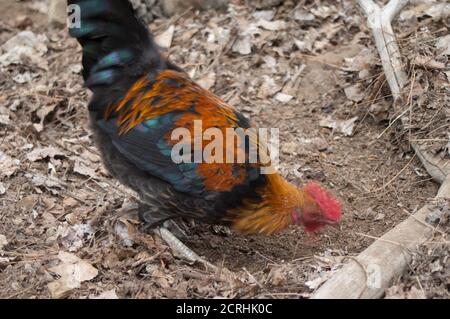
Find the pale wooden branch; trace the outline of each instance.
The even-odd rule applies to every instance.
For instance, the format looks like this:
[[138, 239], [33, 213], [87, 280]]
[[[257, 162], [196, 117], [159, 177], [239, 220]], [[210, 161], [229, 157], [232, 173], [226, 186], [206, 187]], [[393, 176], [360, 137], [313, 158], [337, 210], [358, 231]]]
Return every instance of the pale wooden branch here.
[[[384, 293], [385, 289], [391, 285], [394, 278], [398, 278], [405, 270], [412, 257], [411, 252], [431, 238], [433, 234], [433, 228], [427, 225], [425, 219], [431, 212], [432, 204], [428, 204], [377, 240], [357, 257], [345, 265], [337, 272], [313, 294], [312, 299], [333, 298], [380, 298]], [[359, 4], [366, 15], [368, 20], [368, 25], [372, 30], [377, 48], [379, 52], [386, 78], [394, 98], [394, 103], [403, 101], [403, 89], [408, 83], [406, 73], [402, 65], [400, 51], [391, 24], [393, 19], [409, 1], [405, 0], [392, 0], [385, 6], [381, 8], [371, 0], [358, 0]], [[436, 199], [443, 198], [450, 199], [450, 165], [441, 161], [438, 157], [430, 155], [420, 144], [411, 142], [413, 148], [426, 169], [433, 178], [442, 184]]]
[[359, 4], [367, 16], [367, 22], [373, 33], [376, 46], [380, 56], [387, 82], [395, 99], [401, 98], [403, 89], [407, 83], [407, 76], [402, 66], [400, 51], [392, 27], [391, 23], [393, 19], [409, 1], [407, 0], [392, 0], [385, 6], [381, 8], [371, 0], [358, 0]]

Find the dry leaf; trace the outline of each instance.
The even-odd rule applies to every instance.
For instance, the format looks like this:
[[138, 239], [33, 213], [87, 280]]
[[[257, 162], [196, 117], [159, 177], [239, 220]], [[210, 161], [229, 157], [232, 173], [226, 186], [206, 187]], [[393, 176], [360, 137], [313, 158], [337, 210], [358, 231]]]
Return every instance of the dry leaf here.
[[173, 26], [172, 24], [166, 31], [159, 35], [155, 38], [156, 43], [161, 47], [165, 49], [169, 49], [171, 46], [174, 34], [175, 28], [174, 24]]
[[282, 146], [282, 152], [289, 155], [293, 154], [297, 151], [299, 147], [297, 143], [295, 142], [287, 142], [289, 143], [284, 143]]
[[48, 188], [63, 188], [64, 184], [63, 182], [58, 179], [54, 177], [49, 175], [47, 176], [37, 173], [28, 173], [24, 176], [31, 180], [34, 185], [37, 186], [44, 186]]
[[330, 118], [326, 119], [322, 119], [319, 124], [321, 127], [325, 127], [330, 128], [344, 134], [346, 136], [352, 136], [355, 124], [359, 117], [355, 117], [348, 120], [344, 121], [330, 119]]
[[6, 189], [5, 185], [1, 182], [0, 183], [0, 195], [2, 195], [6, 193]]
[[268, 279], [271, 284], [275, 286], [280, 286], [286, 283], [287, 281], [287, 276], [286, 267], [282, 266], [280, 267], [276, 267], [272, 268], [268, 276]]
[[209, 72], [201, 78], [197, 80], [197, 83], [204, 88], [208, 90], [214, 86], [216, 82], [216, 73], [214, 72]]
[[299, 7], [294, 13], [294, 19], [301, 22], [302, 23], [309, 23], [313, 22], [316, 18], [313, 14], [309, 12], [304, 10]]
[[1, 234], [0, 235], [0, 250], [2, 250], [8, 243], [6, 236], [5, 236]]
[[359, 78], [362, 79], [366, 78], [370, 75], [370, 71], [376, 64], [378, 60], [377, 56], [373, 49], [363, 48], [357, 55], [353, 57], [344, 59], [345, 63], [345, 70], [353, 72], [359, 72]]
[[9, 125], [10, 123], [10, 118], [9, 114], [0, 114], [0, 124], [5, 125]]
[[68, 296], [73, 289], [79, 288], [82, 282], [91, 280], [98, 275], [98, 270], [89, 263], [79, 258], [73, 254], [61, 251], [58, 256], [61, 262], [61, 264], [50, 269], [50, 271], [60, 276], [61, 278], [48, 284], [48, 285], [52, 298], [64, 298]]
[[96, 170], [92, 168], [87, 164], [83, 161], [79, 159], [76, 159], [75, 162], [73, 171], [76, 173], [89, 177], [94, 177], [96, 174]]
[[54, 147], [50, 146], [48, 147], [42, 148], [38, 148], [31, 152], [26, 155], [27, 159], [32, 162], [36, 162], [36, 161], [48, 158], [53, 158], [56, 156], [64, 156], [65, 154], [60, 150]]
[[433, 58], [428, 57], [419, 55], [414, 57], [413, 63], [418, 66], [428, 69], [445, 70], [446, 68], [446, 64], [442, 62], [437, 61]]
[[63, 223], [58, 227], [56, 237], [59, 237], [63, 246], [67, 248], [71, 252], [79, 251], [78, 250], [83, 247], [84, 243], [84, 239], [86, 235], [88, 240], [94, 233], [94, 232], [90, 224], [76, 224], [72, 226], [67, 225], [67, 223]]
[[119, 299], [116, 293], [115, 289], [114, 289], [104, 292], [97, 296], [90, 296], [90, 299]]
[[130, 247], [134, 245], [134, 242], [132, 237], [133, 236], [129, 234], [132, 233], [130, 227], [132, 227], [128, 222], [124, 221], [120, 221], [115, 224], [114, 229], [115, 232], [118, 237], [122, 240], [122, 244], [127, 247]]
[[264, 19], [260, 19], [256, 24], [257, 26], [269, 31], [278, 31], [282, 30], [286, 28], [286, 24], [285, 22], [280, 20], [274, 21], [268, 21]]
[[44, 121], [49, 114], [54, 111], [57, 104], [56, 103], [52, 103], [52, 104], [45, 106], [40, 107], [36, 112], [37, 117], [40, 119], [40, 123], [37, 125], [35, 125], [37, 131], [40, 132], [42, 131], [44, 127], [43, 125]]
[[258, 92], [257, 97], [261, 99], [265, 99], [269, 97], [274, 95], [282, 89], [282, 87], [278, 85], [272, 77], [265, 75], [263, 77], [263, 82]]
[[276, 94], [274, 98], [278, 101], [282, 103], [286, 103], [290, 102], [293, 98], [293, 96], [280, 92]]
[[450, 15], [450, 4], [448, 3], [435, 3], [437, 4], [432, 4], [428, 10], [426, 10], [425, 14], [431, 17], [435, 21], [439, 21], [439, 20], [448, 18]]
[[257, 19], [263, 19], [267, 21], [271, 21], [274, 17], [275, 16], [275, 12], [272, 10], [261, 10], [253, 13], [252, 16]]
[[11, 157], [4, 153], [0, 150], [0, 177], [9, 177], [15, 173], [18, 169], [20, 164], [20, 161]]
[[410, 290], [406, 290], [403, 283], [399, 285], [396, 285], [391, 287], [386, 290], [386, 294], [385, 299], [426, 299], [426, 297], [422, 290], [419, 289], [414, 286], [412, 286]]
[[363, 100], [365, 96], [365, 94], [360, 84], [355, 84], [344, 89], [345, 94], [349, 100], [356, 102], [359, 102]]
[[46, 44], [47, 39], [44, 34], [36, 36], [32, 31], [22, 31], [7, 41], [0, 47], [4, 53], [4, 54], [0, 56], [0, 65], [5, 67], [14, 64], [24, 64], [26, 59], [28, 59], [37, 66], [46, 70], [48, 69], [48, 61], [42, 57], [48, 51]]
[[247, 55], [251, 53], [252, 52], [251, 47], [251, 37], [248, 35], [244, 36], [240, 36], [235, 42], [232, 47], [232, 51], [236, 53], [238, 53], [242, 55]]
[[444, 55], [450, 55], [450, 35], [448, 35], [438, 38], [437, 42], [436, 43], [436, 49], [437, 49], [439, 54]]

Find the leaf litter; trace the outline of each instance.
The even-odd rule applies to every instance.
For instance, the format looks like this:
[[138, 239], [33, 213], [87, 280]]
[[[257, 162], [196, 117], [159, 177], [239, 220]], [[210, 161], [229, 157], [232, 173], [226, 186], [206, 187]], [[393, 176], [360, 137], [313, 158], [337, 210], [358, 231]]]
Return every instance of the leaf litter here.
[[[216, 273], [175, 257], [159, 238], [145, 233], [137, 221], [136, 211], [126, 207], [136, 199], [108, 175], [103, 167], [92, 141], [85, 109], [89, 95], [83, 86], [80, 75], [80, 49], [73, 39], [68, 38], [66, 30], [47, 27], [45, 2], [33, 3], [26, 1], [22, 7], [12, 7], [15, 11], [34, 10], [29, 22], [14, 18], [0, 37], [3, 43], [16, 43], [17, 47], [2, 45], [0, 116], [0, 199], [2, 207], [0, 232], [7, 240], [0, 252], [0, 284], [7, 288], [0, 295], [30, 298], [154, 298], [158, 297], [205, 298], [307, 298], [341, 265], [345, 256], [355, 255], [370, 244], [370, 240], [362, 240], [354, 232], [364, 232], [378, 237], [404, 218], [396, 205], [399, 201], [411, 210], [422, 202], [421, 197], [434, 196], [437, 187], [416, 174], [420, 163], [413, 163], [393, 185], [394, 191], [373, 196], [365, 190], [378, 189], [386, 178], [393, 176], [404, 166], [401, 142], [391, 143], [387, 136], [375, 139], [384, 128], [385, 114], [392, 112], [380, 72], [380, 65], [358, 9], [352, 1], [319, 1], [313, 4], [304, 2], [256, 0], [245, 8], [244, 1], [233, 1], [227, 12], [189, 12], [175, 20], [160, 19], [157, 12], [150, 26], [170, 57], [205, 87], [209, 88], [240, 109], [261, 127], [279, 127], [282, 146], [280, 172], [297, 184], [313, 179], [332, 187], [343, 200], [346, 210], [341, 232], [328, 231], [312, 239], [296, 228], [271, 238], [250, 238], [187, 221], [181, 223], [189, 235], [184, 242], [219, 268]], [[439, 108], [444, 81], [448, 86], [448, 76], [444, 69], [426, 70], [416, 55], [442, 64], [447, 42], [437, 13], [429, 11], [418, 15], [428, 27], [411, 34], [414, 17], [401, 22], [402, 42], [408, 60], [416, 63], [415, 75], [424, 90], [425, 98], [414, 100], [414, 113], [422, 109], [448, 113], [447, 107]], [[352, 216], [352, 212], [365, 211], [369, 206], [386, 215], [374, 224], [373, 218], [361, 219]], [[436, 275], [442, 271], [442, 262], [432, 264], [429, 271]], [[428, 130], [421, 130], [419, 137], [442, 138]], [[13, 50], [21, 50], [21, 57], [13, 56]], [[420, 187], [412, 188], [407, 183], [417, 183]], [[323, 119], [329, 120], [323, 128], [320, 123]], [[424, 48], [416, 54], [413, 48]], [[422, 41], [430, 45], [418, 46]]]

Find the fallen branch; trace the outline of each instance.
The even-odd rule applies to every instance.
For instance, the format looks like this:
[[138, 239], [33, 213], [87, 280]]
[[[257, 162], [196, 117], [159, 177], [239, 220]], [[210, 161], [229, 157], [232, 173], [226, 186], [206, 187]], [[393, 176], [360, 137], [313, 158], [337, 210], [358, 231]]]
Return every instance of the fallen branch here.
[[[380, 298], [392, 283], [393, 279], [400, 277], [411, 260], [412, 253], [419, 245], [423, 244], [432, 237], [434, 230], [428, 226], [425, 220], [433, 208], [431, 202], [377, 240], [357, 257], [338, 271], [323, 285], [313, 294], [312, 299], [333, 298]], [[403, 68], [400, 52], [391, 23], [396, 16], [409, 1], [405, 0], [392, 0], [382, 8], [370, 0], [358, 0], [359, 4], [367, 17], [368, 25], [372, 31], [381, 60], [386, 78], [394, 99], [394, 107], [403, 104], [406, 100], [403, 95], [404, 88], [408, 82], [406, 73]], [[450, 199], [450, 165], [444, 161], [426, 151], [422, 145], [416, 142], [410, 141], [416, 154], [432, 178], [442, 184], [436, 199], [443, 198]], [[405, 117], [400, 115], [400, 120], [405, 124]]]
[[400, 51], [396, 39], [391, 23], [395, 16], [408, 4], [409, 0], [392, 0], [385, 6], [381, 8], [371, 0], [358, 0], [359, 4], [364, 12], [367, 16], [367, 21], [368, 25], [372, 30], [376, 46], [380, 56], [385, 75], [393, 96], [396, 100], [402, 98], [402, 90], [407, 83], [407, 76], [403, 69]]

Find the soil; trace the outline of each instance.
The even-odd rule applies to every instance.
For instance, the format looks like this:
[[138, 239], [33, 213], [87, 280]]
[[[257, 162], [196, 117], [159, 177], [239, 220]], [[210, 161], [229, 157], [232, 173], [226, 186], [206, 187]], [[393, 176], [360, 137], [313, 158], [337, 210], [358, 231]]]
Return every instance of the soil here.
[[[373, 48], [370, 35], [357, 8], [346, 0], [332, 6], [333, 1], [306, 2], [305, 7], [315, 9], [316, 20], [310, 23], [291, 18], [296, 7], [289, 1], [270, 9], [274, 14], [273, 21], [284, 21], [285, 26], [279, 30], [260, 29], [254, 39], [251, 54], [242, 54], [234, 46], [251, 23], [258, 21], [255, 8], [246, 7], [238, 1], [233, 2], [233, 12], [190, 12], [166, 20], [157, 19], [149, 26], [156, 35], [162, 34], [171, 25], [175, 26], [173, 41], [167, 54], [196, 79], [249, 116], [258, 127], [279, 128], [281, 145], [279, 171], [291, 181], [300, 185], [310, 180], [317, 180], [335, 193], [343, 203], [343, 219], [339, 230], [329, 229], [312, 237], [299, 228], [291, 228], [273, 237], [243, 236], [222, 227], [211, 227], [189, 221], [181, 223], [187, 234], [183, 242], [208, 261], [224, 269], [221, 273], [211, 273], [201, 265], [191, 264], [173, 255], [158, 237], [145, 234], [136, 221], [136, 212], [127, 208], [136, 201], [130, 193], [109, 176], [102, 166], [88, 127], [86, 105], [90, 95], [83, 86], [80, 70], [81, 51], [76, 42], [67, 36], [67, 31], [48, 26], [46, 15], [38, 11], [31, 1], [0, 0], [0, 44], [24, 30], [46, 35], [47, 52], [41, 56], [49, 66], [26, 60], [21, 64], [2, 68], [1, 82], [0, 114], [8, 114], [8, 123], [0, 123], [1, 155], [13, 173], [0, 176], [0, 298], [55, 298], [50, 284], [61, 277], [52, 269], [60, 263], [60, 251], [73, 253], [99, 271], [94, 278], [81, 282], [80, 286], [63, 294], [70, 298], [91, 298], [111, 291], [120, 298], [179, 297], [195, 298], [208, 297], [280, 298], [307, 297], [337, 268], [344, 257], [357, 255], [380, 236], [408, 217], [404, 210], [414, 213], [436, 194], [439, 185], [432, 181], [404, 139], [399, 138], [395, 127], [380, 135], [390, 123], [369, 113], [366, 101], [351, 101], [344, 89], [349, 86], [347, 59], [356, 56], [365, 48]], [[320, 125], [324, 118], [342, 121], [359, 117], [350, 136]], [[293, 97], [289, 102], [280, 102], [273, 91], [261, 89], [270, 77], [282, 92]], [[303, 52], [297, 49], [294, 39], [304, 40], [316, 33], [311, 49]], [[219, 39], [223, 30], [230, 30], [229, 41], [208, 41], [213, 35]], [[16, 74], [31, 74], [30, 81], [18, 83]], [[440, 21], [428, 21], [432, 31], [444, 28]], [[371, 72], [380, 72], [380, 66], [375, 62]], [[390, 103], [388, 96], [379, 103]], [[81, 232], [82, 225], [90, 228]]]

